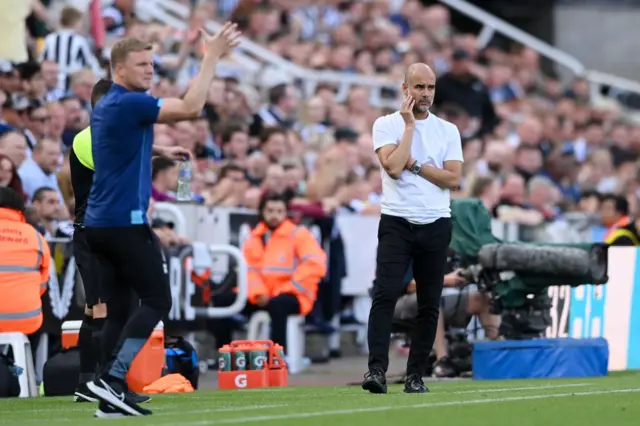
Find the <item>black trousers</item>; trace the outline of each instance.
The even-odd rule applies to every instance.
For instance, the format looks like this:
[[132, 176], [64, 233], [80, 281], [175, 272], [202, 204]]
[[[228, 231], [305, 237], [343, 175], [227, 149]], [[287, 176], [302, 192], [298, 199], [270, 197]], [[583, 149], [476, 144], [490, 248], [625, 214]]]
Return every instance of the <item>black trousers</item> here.
[[402, 218], [382, 214], [378, 232], [377, 266], [372, 305], [368, 323], [369, 370], [380, 368], [386, 372], [389, 364], [388, 356], [393, 314], [396, 303], [403, 290], [403, 281], [409, 265], [412, 260], [418, 300], [418, 315], [413, 332], [406, 374], [418, 374], [422, 377], [426, 370], [427, 359], [432, 348], [435, 337], [447, 255], [452, 231], [451, 218], [441, 218], [432, 223], [423, 225], [414, 225]]
[[[97, 267], [101, 278], [101, 292], [107, 304], [108, 315], [103, 328], [102, 337], [102, 346], [114, 348], [103, 368], [103, 373], [124, 381], [129, 367], [135, 357], [150, 336], [155, 326], [169, 311], [172, 303], [168, 275], [168, 269], [160, 243], [149, 225], [135, 225], [137, 226], [106, 228], [84, 228], [93, 256], [92, 266]], [[132, 290], [140, 299], [140, 305], [131, 313]]]
[[[281, 345], [286, 349], [286, 327], [288, 316], [300, 314], [300, 306], [297, 298], [294, 294], [284, 293], [272, 298], [271, 298], [264, 308], [248, 303], [242, 313], [248, 317], [260, 309], [265, 310], [269, 313], [271, 320], [271, 333], [270, 340]], [[235, 324], [232, 318], [221, 318], [209, 320], [207, 326], [216, 339], [216, 346], [219, 348], [231, 342]], [[222, 293], [222, 294], [214, 296], [213, 301], [214, 306], [224, 307], [232, 305], [236, 295], [235, 293]]]
[[74, 226], [73, 243], [73, 249], [77, 267], [81, 277], [85, 292], [86, 304], [90, 309], [97, 304], [106, 298], [102, 296], [101, 285], [101, 280], [103, 278], [99, 269], [100, 265], [93, 265], [93, 257], [86, 237], [84, 227]]

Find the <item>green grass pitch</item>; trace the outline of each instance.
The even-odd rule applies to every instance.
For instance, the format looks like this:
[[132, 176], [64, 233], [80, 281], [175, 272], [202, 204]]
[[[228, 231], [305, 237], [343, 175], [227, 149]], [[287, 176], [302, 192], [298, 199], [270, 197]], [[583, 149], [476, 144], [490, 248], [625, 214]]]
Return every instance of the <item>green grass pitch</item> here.
[[154, 396], [153, 401], [144, 406], [154, 411], [153, 416], [116, 419], [93, 419], [96, 404], [72, 402], [70, 397], [62, 398], [0, 399], [0, 425], [83, 425], [99, 423], [164, 426], [251, 425], [307, 426], [414, 425], [473, 426], [588, 426], [593, 425], [640, 426], [640, 372], [628, 372], [603, 378], [556, 380], [496, 381], [463, 381], [428, 383], [431, 393], [420, 395], [404, 395], [401, 386], [391, 386], [387, 395], [371, 395], [356, 387], [296, 387], [231, 391], [200, 391], [193, 393]]

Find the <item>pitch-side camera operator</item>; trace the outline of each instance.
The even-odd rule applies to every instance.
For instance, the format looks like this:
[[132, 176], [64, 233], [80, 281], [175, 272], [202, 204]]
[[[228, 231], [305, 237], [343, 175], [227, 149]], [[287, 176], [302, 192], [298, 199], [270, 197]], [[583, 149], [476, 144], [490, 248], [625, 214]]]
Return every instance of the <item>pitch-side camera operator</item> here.
[[[446, 331], [450, 329], [466, 329], [472, 317], [477, 315], [488, 339], [495, 339], [499, 336], [500, 316], [492, 314], [489, 296], [485, 293], [469, 286], [469, 282], [461, 274], [461, 269], [456, 266], [455, 256], [448, 257], [446, 274], [444, 278], [444, 288], [441, 299], [439, 317], [433, 350], [436, 356], [436, 362], [434, 366], [434, 375], [438, 377], [452, 377], [457, 374], [449, 359]], [[394, 313], [394, 320], [399, 320], [405, 322], [414, 320], [417, 315], [417, 296], [410, 266], [407, 276], [406, 294], [400, 297], [396, 305]]]

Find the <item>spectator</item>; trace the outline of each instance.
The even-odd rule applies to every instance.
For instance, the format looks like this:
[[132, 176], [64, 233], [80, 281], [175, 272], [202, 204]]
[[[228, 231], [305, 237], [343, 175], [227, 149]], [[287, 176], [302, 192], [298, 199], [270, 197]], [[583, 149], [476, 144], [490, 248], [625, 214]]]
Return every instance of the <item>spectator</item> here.
[[279, 84], [269, 89], [269, 104], [262, 109], [259, 114], [264, 126], [274, 127], [278, 127], [286, 129], [292, 128], [294, 121], [293, 113], [295, 112], [298, 100], [298, 95], [295, 88], [286, 84]]
[[605, 194], [601, 197], [600, 208], [600, 216], [602, 225], [609, 229], [605, 238], [606, 239], [615, 229], [626, 226], [631, 222], [629, 214], [629, 204], [625, 197], [613, 194]]
[[489, 93], [484, 85], [477, 77], [472, 74], [472, 57], [466, 50], [458, 49], [452, 55], [451, 71], [439, 78], [434, 103], [436, 107], [445, 103], [450, 102], [460, 105], [469, 115], [472, 120], [470, 127], [472, 131], [482, 136], [489, 134], [494, 130], [498, 120]]
[[27, 158], [27, 144], [25, 136], [9, 127], [6, 127], [2, 130], [0, 130], [0, 154], [3, 154], [9, 158], [18, 171]]
[[40, 63], [32, 61], [18, 64], [17, 69], [22, 84], [24, 95], [29, 101], [36, 101], [43, 106], [46, 99], [47, 91], [46, 83], [42, 71], [42, 67]]
[[25, 222], [24, 212], [25, 208], [22, 196], [10, 188], [0, 186], [0, 268], [2, 272], [2, 280], [0, 280], [0, 319], [0, 333], [15, 332], [24, 333], [29, 337], [33, 354], [37, 350], [39, 339], [39, 331], [43, 321], [41, 296], [45, 293], [49, 279], [51, 254], [48, 245], [40, 234], [30, 225]]
[[174, 161], [164, 157], [155, 157], [152, 161], [152, 197], [154, 201], [162, 202], [171, 201], [175, 201], [175, 196], [173, 195], [177, 189], [178, 181], [178, 168]]
[[58, 199], [61, 203], [63, 199], [57, 180], [56, 173], [60, 165], [61, 149], [59, 144], [49, 139], [44, 139], [34, 147], [33, 158], [25, 160], [17, 170], [22, 180], [24, 191], [31, 200], [33, 198], [37, 190], [43, 187], [49, 187], [58, 193]]
[[35, 193], [31, 201], [32, 202], [33, 214], [32, 219], [36, 226], [45, 237], [55, 237], [59, 235], [58, 230], [63, 226], [64, 233], [67, 233], [66, 223], [60, 222], [62, 207], [59, 192], [50, 187], [40, 187]]
[[58, 89], [65, 90], [69, 89], [68, 81], [68, 77], [85, 67], [89, 67], [98, 76], [102, 76], [102, 69], [97, 59], [94, 55], [86, 39], [80, 32], [84, 16], [81, 12], [70, 6], [63, 7], [60, 17], [60, 30], [50, 34], [45, 38], [44, 49], [41, 56], [41, 60], [46, 60], [56, 62], [59, 68]]
[[9, 188], [13, 189], [16, 193], [23, 197], [26, 202], [27, 198], [23, 190], [21, 180], [13, 163], [9, 157], [3, 154], [0, 154], [0, 188]]
[[45, 137], [51, 133], [50, 125], [51, 123], [51, 117], [48, 110], [42, 102], [36, 100], [31, 102], [24, 112], [23, 119], [24, 127], [23, 132], [27, 139], [27, 143], [29, 148], [28, 153], [31, 155], [34, 149]]

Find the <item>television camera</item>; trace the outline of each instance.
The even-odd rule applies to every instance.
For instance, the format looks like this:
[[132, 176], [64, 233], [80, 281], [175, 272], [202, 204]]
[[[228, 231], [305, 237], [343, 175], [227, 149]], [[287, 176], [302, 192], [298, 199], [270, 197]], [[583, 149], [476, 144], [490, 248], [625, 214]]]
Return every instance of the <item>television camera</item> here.
[[455, 254], [453, 261], [457, 268], [463, 268], [461, 275], [469, 281], [477, 284], [478, 288], [491, 296], [493, 313], [502, 315], [500, 334], [508, 339], [528, 339], [540, 337], [551, 323], [551, 300], [548, 294], [548, 288], [554, 286], [566, 286], [577, 287], [581, 285], [607, 283], [608, 245], [599, 243], [555, 244], [510, 242], [506, 243], [494, 237], [491, 231], [491, 216], [480, 200], [470, 198], [452, 200], [453, 233], [450, 248]]

